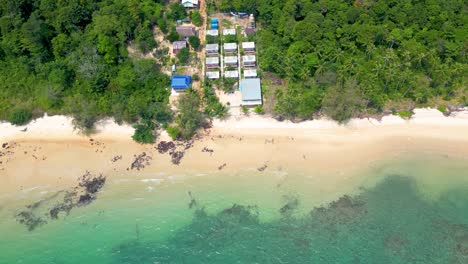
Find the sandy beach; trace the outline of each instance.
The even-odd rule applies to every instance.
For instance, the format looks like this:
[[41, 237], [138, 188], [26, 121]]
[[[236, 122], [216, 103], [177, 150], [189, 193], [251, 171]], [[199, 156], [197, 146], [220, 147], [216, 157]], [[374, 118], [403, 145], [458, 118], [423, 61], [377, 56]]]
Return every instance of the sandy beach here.
[[[310, 172], [320, 178], [321, 173], [331, 172], [335, 176], [325, 179], [325, 185], [331, 186], [349, 181], [350, 172], [371, 165], [384, 159], [420, 152], [464, 158], [468, 157], [468, 111], [455, 112], [448, 118], [435, 109], [416, 109], [412, 120], [404, 120], [396, 116], [386, 116], [380, 121], [373, 119], [353, 119], [346, 125], [340, 125], [330, 120], [318, 120], [294, 123], [288, 121], [280, 122], [273, 119], [254, 115], [248, 116], [235, 116], [223, 121], [215, 120], [212, 129], [194, 142], [192, 146], [186, 150], [179, 166], [172, 164], [170, 155], [157, 153], [156, 145], [140, 145], [132, 141], [133, 128], [128, 125], [120, 126], [109, 120], [103, 121], [97, 125], [96, 134], [89, 136], [81, 135], [73, 130], [71, 118], [63, 116], [47, 116], [38, 119], [23, 127], [16, 127], [6, 123], [0, 123], [0, 191], [5, 195], [20, 191], [26, 192], [31, 189], [40, 187], [57, 188], [74, 186], [78, 178], [86, 171], [111, 177], [132, 177], [153, 179], [157, 175], [161, 175], [162, 180], [169, 175], [183, 175], [187, 173], [206, 173], [248, 171], [259, 173], [266, 171], [293, 171]], [[131, 166], [137, 156], [145, 153], [139, 170]], [[159, 140], [167, 140], [167, 135], [162, 134]]]

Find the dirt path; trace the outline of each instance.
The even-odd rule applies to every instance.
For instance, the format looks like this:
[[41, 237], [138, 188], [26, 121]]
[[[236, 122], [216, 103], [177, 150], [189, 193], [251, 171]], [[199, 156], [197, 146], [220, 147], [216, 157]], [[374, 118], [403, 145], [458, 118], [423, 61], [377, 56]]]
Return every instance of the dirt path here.
[[[199, 37], [201, 41], [201, 43], [205, 43], [206, 35], [207, 22], [206, 5], [206, 1], [204, 0], [200, 0], [200, 9], [199, 11], [201, 15], [203, 20], [203, 24], [199, 32]], [[205, 45], [202, 45], [199, 56], [201, 64], [202, 64], [202, 69], [201, 73], [200, 80], [203, 80], [205, 76]]]

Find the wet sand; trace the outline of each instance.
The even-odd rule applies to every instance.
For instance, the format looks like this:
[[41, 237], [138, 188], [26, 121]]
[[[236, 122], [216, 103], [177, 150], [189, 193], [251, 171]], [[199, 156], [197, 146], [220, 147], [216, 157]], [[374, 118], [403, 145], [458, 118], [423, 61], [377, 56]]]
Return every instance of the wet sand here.
[[[328, 121], [314, 121], [308, 124], [283, 123], [256, 116], [237, 120], [233, 118], [227, 121], [216, 121], [213, 128], [195, 141], [192, 147], [186, 150], [180, 164], [174, 166], [169, 155], [157, 153], [156, 145], [141, 145], [131, 141], [132, 128], [106, 124], [99, 133], [88, 137], [77, 134], [65, 124], [68, 120], [61, 120], [63, 129], [51, 129], [48, 134], [42, 123], [35, 132], [33, 123], [28, 133], [11, 133], [0, 138], [1, 143], [8, 143], [7, 148], [0, 148], [4, 154], [0, 159], [0, 191], [5, 195], [38, 187], [57, 188], [69, 187], [75, 185], [78, 178], [87, 171], [97, 174], [101, 173], [109, 177], [134, 177], [143, 179], [162, 173], [166, 175], [185, 174], [250, 171], [258, 173], [272, 171], [283, 171], [309, 173], [317, 177], [324, 173], [335, 176], [320, 180], [324, 186], [333, 186], [342, 183], [349, 183], [352, 172], [367, 168], [380, 161], [398, 157], [402, 155], [422, 153], [461, 158], [468, 157], [468, 119], [439, 117], [432, 112], [429, 118], [427, 111], [409, 122], [393, 117], [380, 123], [374, 120], [356, 120], [345, 126], [340, 126]], [[147, 154], [141, 169], [131, 168], [132, 162], [143, 153]], [[167, 136], [162, 135], [161, 140], [167, 140]], [[109, 129], [115, 133], [107, 133]]]

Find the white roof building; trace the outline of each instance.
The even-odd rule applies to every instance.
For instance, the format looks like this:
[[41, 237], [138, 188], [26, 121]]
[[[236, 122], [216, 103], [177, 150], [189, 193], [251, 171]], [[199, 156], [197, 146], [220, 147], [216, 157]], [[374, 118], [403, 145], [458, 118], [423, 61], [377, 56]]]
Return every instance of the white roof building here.
[[224, 43], [224, 50], [231, 51], [237, 50], [237, 43]]
[[236, 35], [236, 30], [234, 29], [223, 29], [223, 35]]
[[181, 0], [182, 5], [187, 8], [194, 8], [198, 7], [199, 3], [199, 1], [197, 0]]
[[238, 57], [236, 56], [225, 56], [224, 59], [224, 63], [227, 64], [237, 64], [238, 62]]
[[218, 79], [220, 78], [220, 74], [219, 71], [214, 71], [216, 72], [206, 72], [206, 75], [208, 79]]
[[239, 77], [239, 73], [236, 69], [235, 71], [226, 71], [224, 72], [224, 76], [228, 78], [237, 78]]
[[242, 49], [247, 50], [254, 50], [255, 48], [255, 43], [253, 42], [242, 42]]
[[215, 29], [210, 29], [212, 30], [207, 30], [206, 33], [206, 35], [211, 36], [219, 36], [219, 31]]
[[206, 60], [206, 64], [209, 65], [219, 65], [219, 57], [207, 57]]
[[255, 63], [256, 61], [256, 56], [254, 55], [244, 55], [246, 56], [242, 56], [242, 59], [244, 63]]
[[244, 78], [253, 78], [257, 77], [257, 70], [255, 69], [250, 69], [248, 70], [244, 70]]
[[219, 51], [219, 44], [206, 44], [206, 51], [209, 53], [218, 53]]
[[250, 79], [242, 79], [239, 86], [242, 96], [242, 105], [246, 105], [250, 106], [255, 105], [261, 105], [262, 103], [261, 86], [260, 79], [258, 78], [252, 78]]

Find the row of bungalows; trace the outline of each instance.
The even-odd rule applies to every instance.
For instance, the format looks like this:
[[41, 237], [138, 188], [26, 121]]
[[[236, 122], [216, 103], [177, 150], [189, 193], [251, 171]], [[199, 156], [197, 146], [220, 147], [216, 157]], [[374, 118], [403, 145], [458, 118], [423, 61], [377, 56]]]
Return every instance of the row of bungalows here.
[[[205, 63], [207, 68], [210, 69], [218, 68], [220, 67], [220, 63], [219, 56], [214, 56], [216, 57], [206, 57], [206, 59]], [[236, 56], [225, 56], [223, 61], [225, 67], [234, 67], [238, 66], [238, 57]]]
[[[206, 72], [206, 75], [208, 79], [219, 79], [220, 77], [220, 73], [217, 69], [216, 71], [210, 71]], [[229, 78], [239, 78], [239, 72], [236, 70], [232, 70], [234, 71], [224, 71], [224, 77]]]

